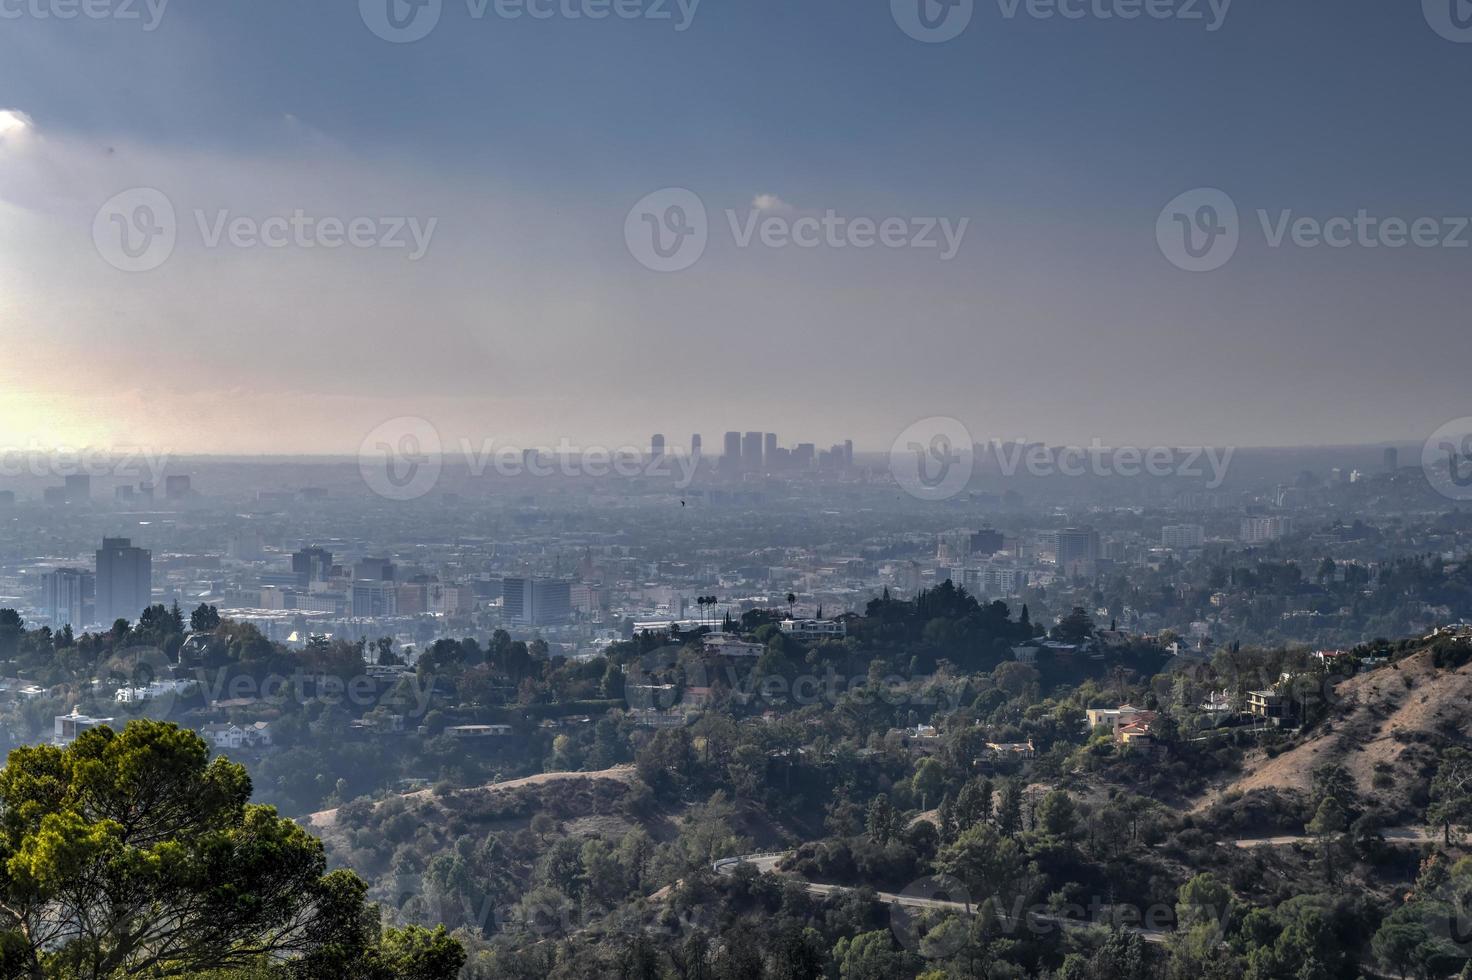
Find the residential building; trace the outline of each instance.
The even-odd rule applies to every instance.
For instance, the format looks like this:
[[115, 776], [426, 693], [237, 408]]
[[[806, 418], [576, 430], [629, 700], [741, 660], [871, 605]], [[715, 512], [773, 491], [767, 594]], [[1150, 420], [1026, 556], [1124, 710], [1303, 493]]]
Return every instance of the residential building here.
[[92, 728], [113, 723], [113, 718], [96, 718], [81, 714], [79, 707], [75, 707], [69, 715], [54, 716], [54, 731], [52, 741], [55, 746], [66, 746], [72, 744], [81, 733]]
[[765, 647], [759, 643], [745, 641], [728, 633], [707, 634], [704, 640], [703, 651], [708, 654], [739, 658], [758, 658], [765, 652]]
[[86, 569], [66, 568], [45, 573], [42, 579], [42, 598], [41, 605], [53, 628], [58, 630], [70, 624], [76, 632], [95, 622], [95, 596], [96, 582], [94, 574]]
[[800, 641], [814, 641], [828, 639], [843, 639], [846, 635], [846, 624], [841, 620], [821, 620], [808, 619], [804, 620], [784, 620], [779, 623], [780, 631]]

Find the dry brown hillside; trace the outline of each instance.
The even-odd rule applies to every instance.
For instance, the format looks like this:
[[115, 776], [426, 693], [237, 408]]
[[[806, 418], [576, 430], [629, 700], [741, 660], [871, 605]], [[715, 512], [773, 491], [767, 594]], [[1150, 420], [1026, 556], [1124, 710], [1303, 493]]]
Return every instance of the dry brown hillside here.
[[1261, 750], [1247, 754], [1242, 774], [1207, 795], [1198, 806], [1199, 810], [1225, 795], [1267, 788], [1308, 789], [1314, 768], [1327, 763], [1343, 764], [1354, 777], [1362, 794], [1378, 797], [1392, 808], [1421, 808], [1438, 747], [1448, 739], [1466, 738], [1472, 727], [1472, 663], [1456, 669], [1437, 669], [1430, 650], [1422, 650], [1393, 665], [1381, 668], [1340, 683], [1335, 690], [1336, 706], [1328, 718], [1273, 758]]

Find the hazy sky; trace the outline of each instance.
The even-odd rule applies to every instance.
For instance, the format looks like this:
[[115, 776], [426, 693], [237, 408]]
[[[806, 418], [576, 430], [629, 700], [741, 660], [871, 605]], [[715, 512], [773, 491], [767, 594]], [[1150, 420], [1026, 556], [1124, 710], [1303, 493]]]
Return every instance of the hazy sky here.
[[[959, 37], [931, 44], [906, 35], [922, 0], [702, 0], [693, 11], [670, 0], [532, 0], [554, 16], [509, 18], [475, 0], [444, 0], [432, 32], [411, 44], [377, 37], [390, 0], [203, 2], [88, 1], [95, 16], [57, 19], [81, 0], [0, 0], [0, 141], [0, 445], [150, 445], [178, 452], [354, 452], [368, 431], [397, 415], [429, 418], [447, 439], [624, 444], [663, 430], [676, 445], [698, 430], [712, 448], [727, 428], [881, 449], [917, 418], [954, 415], [978, 438], [1276, 445], [1420, 438], [1468, 409], [1472, 230], [1456, 233], [1472, 210], [1467, 112], [1472, 46], [1434, 0], [1244, 0], [1149, 0], [1156, 8], [1203, 18], [1100, 17], [1146, 0], [1063, 0], [1082, 17], [1038, 17], [1009, 0], [977, 0]], [[1183, 272], [1156, 241], [1163, 208], [1176, 196], [1200, 187], [1224, 190], [1241, 213], [1237, 253], [1214, 271]], [[968, 220], [949, 260], [942, 247], [780, 247], [737, 240], [752, 217], [791, 229], [831, 212], [840, 221], [901, 219], [895, 242]], [[666, 187], [692, 190], [707, 211], [705, 252], [689, 269], [660, 273], [641, 265], [639, 200]], [[1309, 247], [1270, 240], [1283, 219], [1353, 217], [1363, 208], [1372, 218], [1434, 219], [1436, 247]], [[409, 247], [322, 247], [331, 226], [276, 248], [250, 247], [252, 227], [300, 211], [305, 219], [368, 220], [362, 241], [405, 240]], [[163, 228], [135, 189], [152, 188], [173, 208], [173, 251], [156, 269], [120, 271], [119, 235]], [[659, 16], [571, 17], [614, 8]], [[679, 218], [657, 197], [656, 223]], [[410, 226], [429, 234], [417, 258]]]

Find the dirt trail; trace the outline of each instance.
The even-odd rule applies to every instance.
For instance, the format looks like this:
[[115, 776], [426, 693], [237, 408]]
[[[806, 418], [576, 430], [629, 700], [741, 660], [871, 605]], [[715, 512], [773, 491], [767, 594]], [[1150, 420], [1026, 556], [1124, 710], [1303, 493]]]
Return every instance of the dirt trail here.
[[[459, 795], [507, 790], [546, 785], [561, 782], [572, 782], [584, 780], [615, 780], [627, 782], [635, 772], [632, 765], [621, 765], [598, 771], [573, 771], [545, 773], [473, 787], [459, 788], [452, 791], [452, 795]], [[332, 828], [335, 824], [338, 808], [311, 813], [307, 818], [312, 829], [320, 831]], [[423, 789], [387, 799], [419, 800], [430, 799], [434, 789]]]

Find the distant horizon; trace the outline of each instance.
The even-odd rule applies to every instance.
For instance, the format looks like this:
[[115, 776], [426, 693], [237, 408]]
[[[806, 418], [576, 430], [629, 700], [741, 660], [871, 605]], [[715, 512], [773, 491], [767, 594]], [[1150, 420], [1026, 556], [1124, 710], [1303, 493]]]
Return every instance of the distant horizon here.
[[[99, 445], [42, 447], [0, 446], [0, 455], [61, 455], [81, 452], [122, 453], [143, 449], [165, 453], [174, 459], [238, 460], [247, 461], [273, 460], [312, 460], [357, 463], [358, 451], [248, 452], [161, 448], [120, 444], [112, 447]], [[1229, 442], [1195, 443], [1176, 441], [1102, 441], [1103, 448], [1185, 448], [1199, 445], [1234, 449], [1238, 453], [1313, 451], [1349, 451], [1417, 448], [1424, 444], [1425, 439], [1393, 439], [1364, 442], [1273, 444], [1243, 445]], [[630, 441], [604, 445], [589, 441], [571, 448], [571, 453], [634, 450], [648, 452], [650, 447]], [[543, 441], [496, 440], [497, 448], [544, 451], [558, 448]], [[1087, 442], [1030, 439], [1021, 445], [1040, 445], [1050, 449], [1089, 447]], [[855, 442], [854, 456], [888, 456], [892, 447], [864, 446]], [[666, 455], [689, 455], [689, 444], [671, 442], [666, 445]], [[452, 447], [427, 455], [448, 459], [465, 455]], [[702, 458], [719, 458], [726, 455], [717, 447], [715, 452], [702, 446]], [[992, 439], [993, 444], [1018, 445], [1013, 439]], [[820, 450], [828, 450], [834, 443], [813, 443]], [[779, 442], [779, 446], [786, 449], [799, 442]]]

